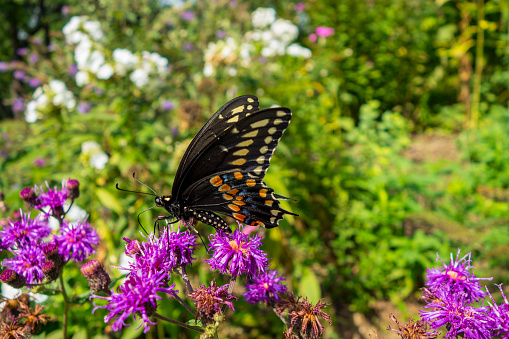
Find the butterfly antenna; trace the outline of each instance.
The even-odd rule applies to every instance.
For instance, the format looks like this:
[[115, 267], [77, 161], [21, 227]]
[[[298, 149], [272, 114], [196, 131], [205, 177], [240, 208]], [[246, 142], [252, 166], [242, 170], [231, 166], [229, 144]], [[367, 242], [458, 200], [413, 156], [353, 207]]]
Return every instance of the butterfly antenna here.
[[203, 239], [200, 233], [198, 232], [197, 231], [199, 238], [200, 236], [200, 239], [205, 248], [207, 253], [208, 253], [208, 248], [206, 244], [205, 244]]
[[140, 221], [140, 215], [145, 212], [157, 206], [155, 205], [139, 213], [137, 217], [138, 222], [141, 227], [146, 234], [148, 235], [148, 233], [143, 226]]
[[158, 196], [155, 194], [149, 193], [136, 191], [128, 190], [119, 188], [118, 183], [116, 183], [116, 189], [122, 191], [134, 193], [141, 194], [149, 195], [154, 196]]
[[135, 172], [133, 172], [133, 177], [136, 181], [149, 189], [153, 192], [156, 197], [157, 195], [157, 194], [152, 188], [140, 181], [135, 177]]

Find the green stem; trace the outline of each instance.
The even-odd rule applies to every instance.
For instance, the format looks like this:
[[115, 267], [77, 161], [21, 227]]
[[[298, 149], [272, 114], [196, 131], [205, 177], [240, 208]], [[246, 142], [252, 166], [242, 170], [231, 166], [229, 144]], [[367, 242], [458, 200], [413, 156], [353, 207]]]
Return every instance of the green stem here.
[[477, 13], [477, 28], [476, 51], [475, 73], [474, 82], [474, 87], [472, 97], [472, 110], [469, 128], [476, 129], [478, 124], [479, 113], [479, 109], [481, 86], [481, 80], [483, 68], [484, 60], [483, 50], [484, 48], [484, 30], [482, 27], [482, 23], [484, 20], [484, 0], [478, 0]]
[[61, 292], [64, 299], [63, 323], [63, 339], [67, 339], [67, 331], [68, 315], [69, 303], [69, 299], [64, 286], [64, 283], [62, 273], [59, 277], [59, 279], [61, 287]]
[[178, 295], [174, 295], [174, 297], [187, 311], [193, 315], [193, 317], [196, 317], [196, 314], [192, 308], [181, 299]]
[[178, 325], [182, 327], [196, 331], [202, 333], [204, 332], [204, 329], [200, 327], [196, 326], [187, 325], [187, 324], [171, 319], [163, 316], [157, 313], [154, 313], [153, 316], [162, 320]]

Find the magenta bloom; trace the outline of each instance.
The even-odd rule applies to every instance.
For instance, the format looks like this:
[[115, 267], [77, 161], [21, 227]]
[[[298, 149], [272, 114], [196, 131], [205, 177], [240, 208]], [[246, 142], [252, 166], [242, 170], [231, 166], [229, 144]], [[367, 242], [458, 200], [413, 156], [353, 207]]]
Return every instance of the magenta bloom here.
[[484, 298], [486, 294], [481, 288], [479, 284], [479, 280], [492, 280], [492, 278], [478, 278], [470, 271], [473, 267], [471, 264], [471, 252], [459, 259], [460, 250], [459, 248], [455, 259], [454, 260], [452, 253], [450, 259], [451, 261], [449, 265], [444, 263], [437, 254], [437, 260], [441, 260], [443, 267], [428, 269], [426, 276], [426, 281], [425, 285], [433, 292], [441, 290], [451, 294], [461, 294], [465, 299], [465, 303], [469, 304], [475, 301], [478, 301]]
[[296, 4], [295, 7], [296, 11], [301, 11], [305, 9], [305, 4], [301, 2], [300, 2]]
[[211, 235], [209, 239], [211, 243], [211, 250], [213, 251], [212, 258], [207, 260], [213, 270], [218, 270], [224, 274], [229, 274], [239, 276], [245, 273], [249, 278], [265, 272], [268, 263], [267, 254], [262, 251], [259, 247], [262, 245], [261, 238], [256, 235], [250, 237], [237, 229], [233, 234], [226, 234], [221, 231]]
[[321, 26], [315, 29], [315, 33], [319, 36], [323, 37], [327, 37], [332, 35], [336, 32], [335, 31], [333, 28]]
[[435, 294], [435, 298], [427, 301], [428, 304], [424, 307], [432, 310], [420, 311], [421, 319], [427, 322], [431, 329], [437, 329], [447, 324], [448, 333], [443, 338], [455, 338], [460, 334], [465, 338], [491, 338], [492, 336], [488, 313], [488, 307], [481, 307], [477, 308], [465, 305], [463, 299], [460, 295], [450, 294], [441, 291]]
[[30, 78], [28, 82], [29, 86], [33, 88], [37, 87], [41, 85], [41, 80], [37, 78]]
[[488, 304], [490, 305], [490, 326], [496, 336], [500, 336], [505, 339], [509, 338], [509, 304], [508, 300], [503, 292], [502, 288], [502, 284], [498, 285], [495, 285], [499, 288], [505, 302], [498, 305], [496, 304], [487, 287], [486, 288], [491, 300], [491, 304], [488, 300]]
[[317, 35], [315, 33], [311, 33], [308, 37], [309, 41], [314, 42], [318, 41], [317, 40]]
[[[51, 214], [58, 217], [64, 214], [63, 208], [65, 201], [67, 198], [66, 190], [63, 184], [62, 190], [57, 190], [57, 188], [51, 189], [48, 187], [47, 193], [42, 187], [35, 186], [35, 189], [39, 195], [35, 207], [36, 209], [43, 210], [47, 214]], [[46, 207], [50, 207], [50, 211], [45, 211], [42, 209]]]
[[95, 229], [88, 222], [87, 224], [88, 214], [84, 220], [71, 224], [66, 220], [64, 220], [64, 225], [60, 229], [60, 235], [55, 235], [55, 239], [58, 244], [58, 253], [67, 261], [72, 258], [76, 261], [82, 261], [91, 254], [95, 252], [94, 246], [96, 246], [99, 242], [99, 238]]
[[92, 312], [100, 308], [105, 308], [110, 313], [104, 317], [105, 323], [115, 320], [111, 327], [114, 331], [119, 331], [124, 327], [130, 327], [124, 322], [131, 314], [135, 321], [139, 315], [143, 321], [144, 333], [147, 333], [150, 329], [150, 325], [156, 325], [156, 323], [151, 321], [150, 316], [157, 310], [157, 300], [164, 299], [157, 293], [166, 293], [170, 297], [176, 295], [179, 291], [174, 289], [175, 286], [166, 287], [166, 282], [169, 274], [161, 272], [152, 272], [150, 273], [138, 271], [133, 271], [126, 282], [122, 285], [118, 287], [116, 293], [112, 293], [111, 296], [105, 297], [99, 296], [92, 294], [91, 298], [103, 299], [108, 301], [108, 305], [100, 306], [95, 306]]
[[3, 247], [8, 247], [19, 246], [22, 244], [33, 244], [33, 247], [38, 242], [51, 233], [51, 229], [48, 225], [47, 220], [40, 215], [33, 219], [30, 218], [30, 213], [26, 214], [21, 211], [21, 216], [19, 220], [13, 222], [8, 219], [8, 224], [3, 231], [0, 231], [0, 235]]
[[22, 48], [18, 48], [16, 51], [16, 52], [19, 56], [23, 56], [27, 55], [28, 51], [28, 48], [24, 47]]
[[4, 259], [2, 265], [12, 270], [21, 275], [26, 279], [26, 283], [31, 284], [39, 283], [44, 277], [44, 273], [41, 267], [45, 261], [47, 261], [39, 245], [33, 244], [25, 245], [13, 251], [16, 257]]
[[13, 111], [15, 111], [19, 112], [24, 110], [25, 108], [24, 102], [23, 98], [19, 97], [15, 99], [12, 106]]
[[173, 102], [169, 100], [164, 100], [161, 105], [161, 108], [165, 111], [169, 111], [173, 109], [175, 107]]
[[22, 81], [25, 81], [26, 77], [26, 76], [25, 72], [24, 72], [20, 70], [16, 70], [13, 74], [15, 79]]
[[280, 295], [286, 293], [287, 287], [281, 283], [286, 280], [282, 274], [279, 278], [277, 270], [272, 270], [253, 278], [251, 283], [247, 283], [245, 287], [246, 291], [243, 295], [245, 300], [253, 304], [264, 302], [271, 305], [276, 303], [281, 299]]

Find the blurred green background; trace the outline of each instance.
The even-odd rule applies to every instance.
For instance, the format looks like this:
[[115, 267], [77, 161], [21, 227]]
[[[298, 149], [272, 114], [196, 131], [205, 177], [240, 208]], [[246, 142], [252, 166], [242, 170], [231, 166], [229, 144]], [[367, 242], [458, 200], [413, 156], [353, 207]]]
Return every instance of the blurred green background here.
[[[3, 217], [22, 206], [19, 189], [46, 181], [52, 186], [69, 177], [81, 181], [81, 196], [77, 204], [88, 213], [102, 240], [96, 256], [107, 267], [118, 265], [125, 246], [122, 237], [139, 237], [136, 215], [153, 204], [152, 198], [116, 191], [115, 182], [126, 189], [145, 190], [131, 179], [132, 173], [160, 194], [169, 194], [178, 163], [194, 134], [221, 105], [240, 94], [256, 94], [264, 108], [274, 105], [292, 108], [293, 118], [273, 158], [265, 182], [279, 194], [293, 198], [282, 205], [300, 216], [285, 218], [278, 228], [265, 231], [265, 246], [274, 268], [285, 274], [289, 288], [315, 302], [322, 298], [331, 305], [325, 310], [332, 315], [333, 326], [326, 326], [326, 338], [366, 337], [374, 330], [387, 339], [388, 314], [417, 315], [417, 299], [426, 269], [435, 265], [437, 252], [445, 261], [452, 251], [471, 252], [477, 276], [493, 276], [496, 283], [509, 282], [509, 167], [509, 1], [384, 0], [258, 1], [254, 3], [240, 1], [118, 0], [3, 0], [0, 5], [0, 187], [10, 208]], [[91, 314], [91, 303], [77, 298], [71, 309], [70, 332], [74, 338], [101, 337], [196, 338], [195, 333], [162, 323], [145, 336], [133, 326], [119, 334], [103, 323], [104, 310]], [[226, 338], [281, 338], [284, 324], [269, 310], [248, 304], [241, 300], [219, 335]], [[44, 330], [42, 338], [58, 334], [62, 300], [57, 296], [45, 309], [54, 319]], [[86, 295], [88, 288], [77, 267], [66, 273], [66, 280], [75, 295]], [[222, 284], [225, 279], [198, 262], [190, 272], [201, 285], [213, 278]], [[183, 321], [190, 320], [176, 302], [161, 302], [159, 313]], [[163, 211], [152, 210], [141, 215], [143, 225], [150, 225]], [[213, 228], [197, 225], [206, 236]], [[205, 258], [205, 251], [200, 245], [199, 258]], [[112, 276], [119, 277], [118, 270], [110, 269]]]

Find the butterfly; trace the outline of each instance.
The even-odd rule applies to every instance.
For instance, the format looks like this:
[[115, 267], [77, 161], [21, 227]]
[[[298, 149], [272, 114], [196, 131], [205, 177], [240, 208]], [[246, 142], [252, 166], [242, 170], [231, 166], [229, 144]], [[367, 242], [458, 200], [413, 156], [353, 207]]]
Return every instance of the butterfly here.
[[216, 213], [232, 217], [238, 221], [247, 225], [269, 228], [277, 227], [285, 214], [298, 215], [281, 208], [279, 199], [289, 199], [274, 193], [273, 189], [267, 186], [263, 180], [273, 154], [283, 133], [289, 125], [292, 114], [289, 108], [276, 107], [260, 110], [258, 98], [252, 95], [243, 95], [228, 102], [217, 111], [200, 130], [190, 143], [179, 165], [172, 188], [171, 195], [155, 197], [156, 207], [163, 207], [171, 215], [159, 217], [158, 220], [173, 219], [181, 220], [191, 226], [198, 221], [213, 226], [216, 230], [231, 233], [228, 223]]

